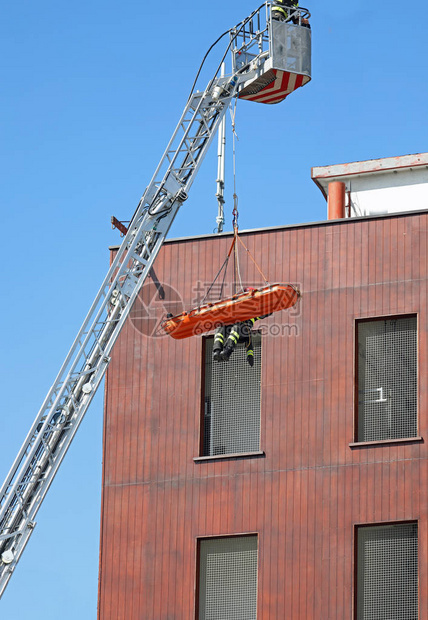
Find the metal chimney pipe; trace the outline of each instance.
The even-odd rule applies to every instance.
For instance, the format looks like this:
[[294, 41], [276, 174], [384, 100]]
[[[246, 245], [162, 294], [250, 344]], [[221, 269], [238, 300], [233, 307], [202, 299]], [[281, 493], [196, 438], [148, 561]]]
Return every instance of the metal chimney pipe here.
[[345, 217], [345, 193], [346, 187], [344, 182], [336, 181], [329, 183], [328, 188], [328, 219], [340, 219]]

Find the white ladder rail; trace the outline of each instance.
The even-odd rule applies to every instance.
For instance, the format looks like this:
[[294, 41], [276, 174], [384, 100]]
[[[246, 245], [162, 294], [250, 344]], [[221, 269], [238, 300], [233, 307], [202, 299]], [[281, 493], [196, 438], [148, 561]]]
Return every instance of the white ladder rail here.
[[[162, 181], [152, 180], [141, 200], [128, 232], [51, 389], [48, 394], [0, 491], [0, 569], [0, 597], [5, 588], [34, 529], [36, 515], [45, 496], [102, 379], [109, 363], [109, 355], [137, 295], [151, 268], [178, 210], [184, 200], [233, 94], [214, 102], [208, 92], [191, 98], [155, 174], [158, 174], [166, 159], [168, 164]], [[172, 145], [181, 127], [183, 134], [175, 150]], [[52, 424], [55, 414], [59, 418]], [[196, 123], [196, 132], [191, 133]]]

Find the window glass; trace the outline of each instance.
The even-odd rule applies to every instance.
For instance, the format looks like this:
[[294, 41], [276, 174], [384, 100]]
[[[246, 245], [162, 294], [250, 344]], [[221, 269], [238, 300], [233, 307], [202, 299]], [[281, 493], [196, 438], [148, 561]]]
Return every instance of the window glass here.
[[260, 450], [260, 391], [261, 369], [261, 339], [260, 334], [253, 332], [252, 339], [254, 354], [254, 363], [252, 367], [247, 363], [246, 348], [244, 344], [238, 344], [235, 350], [227, 361], [213, 361], [213, 336], [205, 339], [205, 373], [203, 427], [203, 448], [201, 453], [205, 456], [251, 452]]
[[377, 620], [384, 619], [417, 620], [418, 616], [418, 530], [417, 523], [363, 527], [358, 528], [357, 589], [357, 620]]
[[249, 536], [208, 539], [201, 540], [199, 548], [199, 620], [256, 620], [257, 612], [257, 535]]
[[402, 318], [370, 321], [362, 321], [357, 324], [358, 352], [358, 424], [357, 441], [371, 441], [415, 437], [417, 433], [417, 321], [415, 316]]

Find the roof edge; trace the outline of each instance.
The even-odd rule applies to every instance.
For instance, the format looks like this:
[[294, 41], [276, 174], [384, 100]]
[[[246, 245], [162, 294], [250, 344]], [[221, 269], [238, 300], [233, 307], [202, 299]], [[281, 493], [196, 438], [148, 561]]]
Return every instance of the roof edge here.
[[[246, 234], [263, 233], [271, 231], [286, 230], [344, 223], [348, 224], [359, 221], [390, 218], [426, 214], [428, 213], [428, 208], [421, 210], [413, 210], [394, 213], [367, 215], [348, 218], [344, 218], [332, 220], [325, 220], [295, 224], [281, 225], [272, 227], [260, 228], [242, 230], [238, 233], [241, 235]], [[184, 237], [178, 237], [169, 239], [165, 239], [164, 244], [169, 243], [174, 243], [187, 242], [193, 240], [200, 240], [217, 238], [222, 237], [233, 237], [233, 231], [228, 232], [203, 234]], [[109, 246], [109, 251], [115, 251], [119, 249], [121, 245]]]
[[311, 167], [311, 176], [312, 180], [324, 178], [322, 179], [341, 176], [347, 176], [357, 174], [383, 172], [391, 170], [397, 170], [421, 166], [428, 166], [428, 153], [417, 153], [408, 155], [354, 162], [316, 167]]
[[311, 167], [311, 177], [317, 186], [321, 191], [325, 199], [327, 199], [327, 193], [324, 186], [327, 180], [343, 177], [349, 177], [354, 175], [369, 174], [377, 174], [390, 171], [396, 171], [425, 166], [428, 167], [428, 153], [418, 153], [401, 156], [360, 161], [347, 163], [316, 167]]

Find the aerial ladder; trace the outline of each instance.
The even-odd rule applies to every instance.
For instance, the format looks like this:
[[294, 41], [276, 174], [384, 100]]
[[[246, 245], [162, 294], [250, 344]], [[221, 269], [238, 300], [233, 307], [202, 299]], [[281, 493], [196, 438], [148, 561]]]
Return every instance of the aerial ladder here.
[[[248, 17], [222, 36], [229, 34], [229, 43], [214, 75], [204, 91], [192, 91], [175, 130], [155, 172], [140, 201], [114, 260], [62, 366], [37, 415], [0, 490], [0, 596], [2, 595], [36, 525], [35, 517], [109, 365], [112, 350], [132, 306], [152, 266], [178, 211], [187, 198], [188, 193], [229, 105], [235, 97], [265, 103], [276, 103], [310, 80], [311, 60], [311, 30], [307, 27], [308, 9], [290, 9], [289, 20], [281, 22], [272, 19], [271, 9], [276, 0], [265, 2]], [[228, 56], [232, 67], [227, 74], [220, 69]]]

